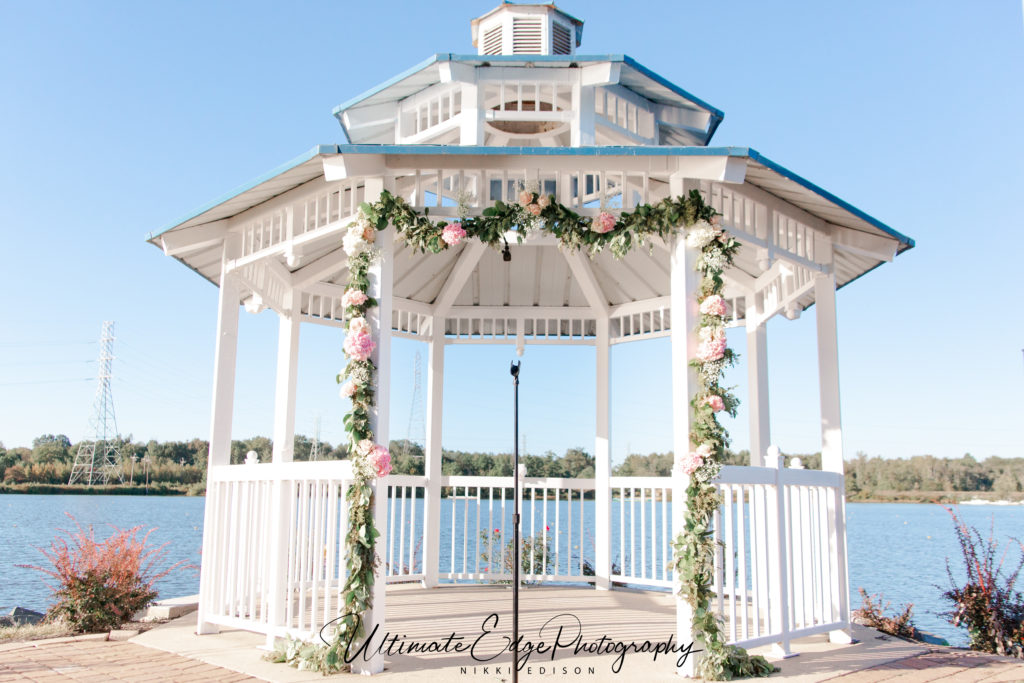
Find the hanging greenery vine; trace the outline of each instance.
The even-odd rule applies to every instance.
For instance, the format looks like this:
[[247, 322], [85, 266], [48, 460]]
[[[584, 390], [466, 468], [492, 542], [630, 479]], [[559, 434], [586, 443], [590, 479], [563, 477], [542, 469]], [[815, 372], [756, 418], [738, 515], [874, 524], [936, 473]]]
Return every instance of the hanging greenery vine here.
[[697, 390], [691, 401], [692, 418], [690, 432], [692, 451], [676, 455], [676, 466], [689, 476], [683, 529], [674, 540], [672, 565], [680, 584], [679, 594], [692, 606], [692, 637], [700, 643], [705, 655], [698, 660], [697, 674], [708, 680], [730, 680], [734, 678], [768, 675], [777, 669], [762, 656], [751, 656], [742, 648], [727, 644], [718, 619], [711, 607], [715, 546], [711, 525], [714, 513], [721, 504], [720, 495], [712, 482], [719, 474], [729, 439], [727, 431], [718, 420], [718, 413], [723, 412], [735, 417], [738, 400], [721, 382], [723, 371], [735, 363], [737, 356], [727, 345], [725, 331], [726, 304], [721, 295], [724, 287], [723, 272], [732, 263], [739, 246], [738, 241], [720, 229], [714, 210], [702, 205], [698, 220], [690, 226], [686, 236], [687, 247], [700, 251], [695, 266], [702, 276], [697, 294], [699, 310], [697, 355], [688, 362], [696, 370]]
[[414, 210], [403, 198], [384, 191], [376, 202], [361, 204], [359, 218], [347, 228], [342, 245], [349, 258], [349, 283], [343, 298], [346, 319], [344, 349], [348, 364], [337, 376], [342, 395], [353, 403], [344, 421], [355, 480], [348, 491], [349, 525], [346, 536], [347, 576], [343, 591], [345, 616], [337, 622], [330, 644], [320, 645], [288, 639], [270, 658], [305, 669], [331, 673], [346, 670], [344, 646], [365, 636], [360, 617], [371, 608], [374, 571], [378, 564], [373, 545], [379, 534], [374, 524], [372, 480], [391, 472], [390, 455], [385, 447], [375, 443], [370, 423], [377, 369], [371, 358], [375, 345], [366, 316], [378, 303], [369, 296], [369, 269], [379, 256], [374, 247], [377, 233], [391, 225], [417, 253], [438, 253], [472, 237], [493, 247], [504, 246], [510, 233], [521, 243], [532, 231], [542, 230], [556, 237], [562, 249], [586, 251], [592, 257], [606, 248], [618, 259], [637, 246], [649, 246], [655, 236], [666, 240], [687, 227], [687, 246], [700, 250], [697, 267], [703, 275], [699, 291], [700, 321], [698, 354], [690, 363], [697, 369], [699, 390], [693, 400], [692, 452], [677, 455], [677, 464], [689, 477], [684, 529], [674, 541], [672, 565], [680, 581], [679, 594], [693, 606], [692, 635], [705, 651], [697, 672], [708, 680], [725, 680], [745, 676], [765, 676], [776, 669], [761, 656], [750, 657], [742, 648], [727, 645], [711, 606], [711, 583], [715, 544], [709, 524], [721, 501], [712, 482], [718, 474], [729, 437], [715, 414], [724, 411], [734, 416], [738, 400], [719, 383], [723, 370], [737, 358], [726, 344], [722, 273], [732, 262], [739, 243], [719, 229], [715, 212], [695, 189], [686, 197], [670, 198], [615, 215], [602, 209], [595, 217], [582, 216], [530, 187], [520, 191], [517, 202], [498, 201], [479, 216], [470, 217], [464, 202], [460, 202], [457, 221], [435, 220]]

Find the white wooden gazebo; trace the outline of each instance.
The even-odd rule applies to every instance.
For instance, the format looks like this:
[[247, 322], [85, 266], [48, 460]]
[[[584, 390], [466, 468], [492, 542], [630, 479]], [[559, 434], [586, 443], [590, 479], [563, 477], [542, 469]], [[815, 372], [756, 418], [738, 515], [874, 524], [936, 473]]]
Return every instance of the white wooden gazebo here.
[[[513, 201], [521, 187], [535, 187], [584, 215], [623, 210], [698, 189], [722, 216], [722, 225], [745, 245], [726, 277], [730, 325], [747, 329], [751, 467], [724, 467], [718, 484], [725, 499], [714, 528], [722, 547], [716, 562], [717, 606], [732, 642], [747, 646], [774, 643], [785, 656], [792, 638], [820, 632], [842, 640], [849, 627], [835, 291], [914, 245], [913, 241], [749, 148], [707, 146], [724, 114], [626, 56], [577, 54], [583, 23], [550, 5], [503, 5], [472, 22], [475, 55], [438, 54], [334, 110], [351, 144], [321, 145], [151, 236], [149, 241], [220, 287], [199, 626], [201, 634], [225, 626], [309, 637], [337, 615], [344, 564], [346, 462], [292, 463], [297, 365], [302, 324], [341, 326], [347, 266], [340, 239], [362, 203], [387, 190], [434, 217], [455, 217], [459, 202], [478, 213], [498, 200]], [[611, 345], [671, 337], [674, 451], [689, 450], [689, 401], [695, 382], [686, 363], [696, 349], [693, 254], [680, 239], [633, 251], [622, 260], [562, 251], [552, 237], [532, 236], [521, 244], [509, 234], [511, 260], [472, 239], [438, 254], [415, 254], [390, 230], [382, 233], [382, 259], [372, 273], [378, 383], [377, 440], [387, 445], [390, 338], [421, 340], [429, 346], [425, 476], [392, 475], [377, 482], [376, 510], [381, 563], [373, 619], [383, 619], [387, 583], [420, 581], [428, 588], [456, 582], [487, 582], [506, 577], [491, 528], [511, 529], [511, 478], [441, 476], [444, 347], [465, 344], [560, 344], [596, 346], [595, 479], [525, 479], [524, 534], [554, 544], [551, 561], [526, 573], [536, 581], [671, 587], [668, 541], [679, 518], [685, 478], [612, 478], [609, 442], [609, 352]], [[771, 444], [765, 322], [777, 314], [792, 319], [815, 304], [821, 396], [822, 472], [783, 468]], [[272, 463], [229, 465], [239, 305], [251, 312], [271, 308], [280, 319]], [[689, 615], [680, 599], [677, 639], [688, 642]], [[384, 666], [379, 656], [366, 667], [372, 672]]]

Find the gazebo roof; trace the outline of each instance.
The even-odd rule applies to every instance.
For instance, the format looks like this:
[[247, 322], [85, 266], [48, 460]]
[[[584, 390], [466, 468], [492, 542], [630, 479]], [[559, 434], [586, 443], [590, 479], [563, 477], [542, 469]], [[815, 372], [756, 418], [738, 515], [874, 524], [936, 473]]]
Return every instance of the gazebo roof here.
[[[270, 211], [288, 195], [340, 183], [356, 185], [367, 177], [391, 177], [409, 182], [426, 168], [455, 170], [507, 167], [535, 167], [545, 169], [618, 168], [629, 174], [642, 173], [662, 196], [668, 192], [668, 179], [674, 175], [702, 178], [708, 195], [746, 198], [767, 207], [776, 203], [789, 219], [827, 236], [835, 247], [834, 264], [837, 285], [844, 285], [915, 245], [913, 240], [750, 148], [656, 147], [509, 148], [418, 145], [321, 145], [193, 212], [148, 239], [215, 284], [220, 276], [222, 240], [230, 227], [240, 227], [262, 211]], [[580, 285], [579, 265], [570, 262], [552, 239], [539, 236], [513, 248], [513, 259], [506, 269], [498, 253], [477, 254], [472, 270], [445, 296], [457, 307], [497, 307], [586, 308], [594, 302], [593, 285], [608, 308], [663, 297], [670, 293], [667, 249], [635, 250], [620, 262], [603, 252], [588, 263], [593, 276], [590, 294]], [[467, 248], [467, 244], [435, 254], [416, 254], [398, 242], [395, 252], [395, 296], [415, 304], [434, 305]], [[287, 259], [283, 252], [273, 255], [274, 267], [284, 279], [300, 279], [301, 270], [310, 264], [331, 262], [333, 267], [323, 268], [319, 282], [332, 285], [345, 283], [347, 275], [340, 241], [340, 227], [330, 228]], [[758, 248], [742, 249], [732, 273], [733, 282], [749, 285], [759, 278], [774, 276]], [[726, 226], [744, 238], [741, 217], [722, 204]], [[803, 309], [813, 304], [813, 288], [804, 288], [792, 302]], [[456, 210], [450, 206], [431, 207], [431, 216], [451, 216]], [[816, 263], [793, 255], [794, 268], [814, 268]], [[739, 317], [744, 313], [741, 292], [736, 292]]]
[[355, 143], [380, 143], [394, 140], [394, 121], [380, 114], [374, 107], [393, 104], [443, 82], [451, 68], [502, 67], [530, 67], [540, 69], [578, 70], [587, 67], [607, 67], [607, 73], [602, 76], [654, 103], [676, 108], [699, 115], [704, 121], [703, 126], [685, 128], [674, 126], [663, 130], [666, 144], [685, 145], [707, 145], [725, 116], [723, 112], [671, 82], [626, 55], [465, 55], [439, 53], [387, 81], [337, 106], [332, 112], [338, 119], [348, 139]]

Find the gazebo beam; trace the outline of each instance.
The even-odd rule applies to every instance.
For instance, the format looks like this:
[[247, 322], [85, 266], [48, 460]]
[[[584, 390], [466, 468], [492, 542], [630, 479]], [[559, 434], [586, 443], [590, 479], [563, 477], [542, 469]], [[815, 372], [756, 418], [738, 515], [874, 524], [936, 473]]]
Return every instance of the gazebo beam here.
[[339, 248], [321, 256], [315, 260], [291, 273], [291, 286], [297, 288], [304, 288], [311, 284], [316, 283], [325, 277], [341, 271], [347, 262], [347, 256], [343, 249]]
[[583, 294], [594, 313], [604, 318], [609, 316], [609, 304], [594, 274], [589, 261], [585, 259], [579, 251], [566, 251], [564, 255], [572, 273]]
[[485, 243], [473, 239], [465, 245], [440, 292], [437, 296], [434, 303], [433, 314], [436, 318], [442, 318], [446, 315], [475, 269], [480, 259], [488, 247]]

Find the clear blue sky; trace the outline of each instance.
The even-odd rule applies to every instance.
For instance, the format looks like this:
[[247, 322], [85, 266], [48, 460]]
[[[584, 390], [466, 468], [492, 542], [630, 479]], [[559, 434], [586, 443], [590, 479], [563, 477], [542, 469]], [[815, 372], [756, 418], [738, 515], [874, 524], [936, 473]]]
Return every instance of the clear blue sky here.
[[[0, 263], [5, 283], [0, 334], [0, 438], [8, 447], [25, 445], [42, 432], [65, 432], [74, 440], [86, 437], [99, 332], [104, 318], [117, 321], [114, 395], [120, 428], [138, 439], [207, 437], [216, 307], [215, 288], [144, 241], [146, 233], [317, 144], [344, 141], [331, 108], [437, 52], [471, 53], [469, 20], [493, 7], [494, 0], [437, 3], [263, 2], [0, 2]], [[845, 454], [1024, 456], [1024, 361], [1022, 189], [1024, 185], [1024, 41], [1020, 2], [630, 2], [564, 0], [562, 8], [586, 21], [582, 54], [625, 53], [727, 113], [714, 144], [751, 146], [917, 240], [918, 247], [840, 292], [838, 309]], [[524, 429], [530, 453], [593, 445], [593, 349], [526, 349], [523, 374]], [[501, 450], [510, 447], [508, 364], [511, 348], [448, 347], [444, 443], [447, 448]], [[666, 451], [671, 444], [666, 342], [619, 345], [613, 352], [613, 453]], [[796, 322], [774, 319], [769, 325], [773, 441], [790, 453], [820, 448], [813, 309]], [[235, 437], [270, 434], [276, 333], [273, 313], [242, 317]], [[332, 378], [341, 363], [340, 333], [312, 326], [303, 330], [297, 429], [308, 434], [321, 414], [324, 438], [337, 443], [343, 406]], [[415, 342], [395, 342], [392, 436], [406, 436]], [[747, 446], [746, 413], [732, 424], [735, 447]], [[745, 368], [732, 375], [745, 399]], [[738, 333], [730, 341], [742, 355], [745, 339]]]

